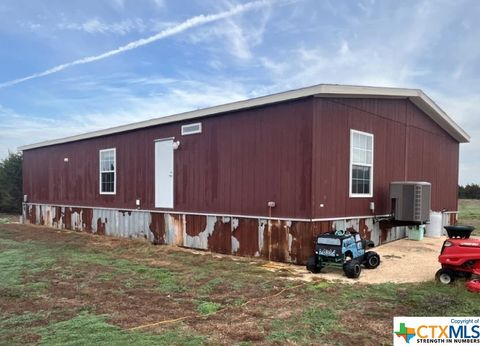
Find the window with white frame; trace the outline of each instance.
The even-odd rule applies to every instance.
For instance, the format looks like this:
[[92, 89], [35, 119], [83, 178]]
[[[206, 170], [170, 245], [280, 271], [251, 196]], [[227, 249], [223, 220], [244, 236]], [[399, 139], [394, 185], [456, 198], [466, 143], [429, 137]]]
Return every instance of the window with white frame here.
[[200, 123], [191, 123], [193, 124], [182, 125], [181, 128], [181, 134], [184, 135], [188, 135], [200, 133], [202, 132], [202, 124]]
[[110, 149], [99, 150], [99, 155], [100, 179], [100, 194], [116, 194], [116, 151], [115, 147]]
[[351, 130], [350, 135], [350, 197], [372, 197], [373, 193], [373, 145], [374, 138], [373, 134], [363, 132], [354, 130]]

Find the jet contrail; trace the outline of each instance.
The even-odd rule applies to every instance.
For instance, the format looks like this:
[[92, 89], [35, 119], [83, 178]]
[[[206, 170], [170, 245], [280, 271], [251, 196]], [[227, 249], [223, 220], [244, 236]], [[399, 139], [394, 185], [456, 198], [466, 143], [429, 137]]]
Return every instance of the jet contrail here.
[[0, 84], [0, 88], [3, 88], [24, 82], [33, 79], [53, 74], [73, 66], [78, 65], [85, 64], [110, 57], [121, 53], [127, 51], [149, 44], [167, 37], [175, 35], [194, 27], [227, 18], [243, 12], [267, 5], [268, 1], [263, 0], [261, 1], [255, 1], [239, 5], [234, 7], [229, 10], [215, 14], [207, 15], [199, 15], [191, 18], [179, 24], [163, 30], [152, 36], [134, 41], [110, 51], [97, 55], [83, 58], [67, 63], [56, 66], [47, 70], [24, 77], [1, 83]]

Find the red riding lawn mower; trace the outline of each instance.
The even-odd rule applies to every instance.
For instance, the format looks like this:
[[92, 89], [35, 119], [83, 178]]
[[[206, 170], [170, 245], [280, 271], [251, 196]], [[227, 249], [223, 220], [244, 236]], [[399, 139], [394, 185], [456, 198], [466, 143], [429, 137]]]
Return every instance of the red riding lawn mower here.
[[[449, 284], [455, 281], [456, 278], [464, 278], [469, 279], [474, 275], [480, 275], [480, 238], [470, 238], [470, 234], [475, 228], [470, 226], [445, 226], [449, 238], [444, 243], [439, 258], [442, 268], [436, 272], [436, 279], [443, 284]], [[467, 288], [473, 292], [480, 292], [480, 280], [472, 280], [467, 283]]]

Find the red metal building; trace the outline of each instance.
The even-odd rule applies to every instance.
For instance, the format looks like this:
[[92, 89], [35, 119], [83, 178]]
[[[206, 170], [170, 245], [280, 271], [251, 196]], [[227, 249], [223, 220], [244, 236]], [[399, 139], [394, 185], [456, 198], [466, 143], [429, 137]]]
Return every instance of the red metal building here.
[[302, 263], [312, 251], [314, 235], [335, 228], [354, 228], [378, 244], [405, 236], [405, 228], [374, 223], [374, 217], [390, 214], [389, 183], [393, 181], [426, 181], [432, 183], [432, 210], [457, 213], [457, 197], [459, 143], [469, 142], [469, 136], [421, 90], [333, 85], [319, 85], [310, 87], [151, 120], [80, 135], [21, 147], [24, 154], [24, 219], [29, 222], [102, 234], [132, 237], [144, 237], [156, 243], [167, 243], [219, 252]]

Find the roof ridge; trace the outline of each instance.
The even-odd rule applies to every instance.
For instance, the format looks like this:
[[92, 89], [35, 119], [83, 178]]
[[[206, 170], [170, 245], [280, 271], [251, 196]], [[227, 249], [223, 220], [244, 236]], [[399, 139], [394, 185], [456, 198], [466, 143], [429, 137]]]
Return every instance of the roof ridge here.
[[170, 123], [222, 114], [228, 112], [257, 107], [302, 98], [315, 96], [320, 97], [359, 97], [408, 98], [454, 138], [461, 143], [469, 142], [470, 136], [432, 100], [420, 89], [352, 85], [332, 84], [318, 84], [312, 86], [299, 88], [276, 93], [195, 110], [180, 113], [113, 127], [57, 139], [44, 141], [19, 147], [20, 151], [92, 138], [139, 129]]

